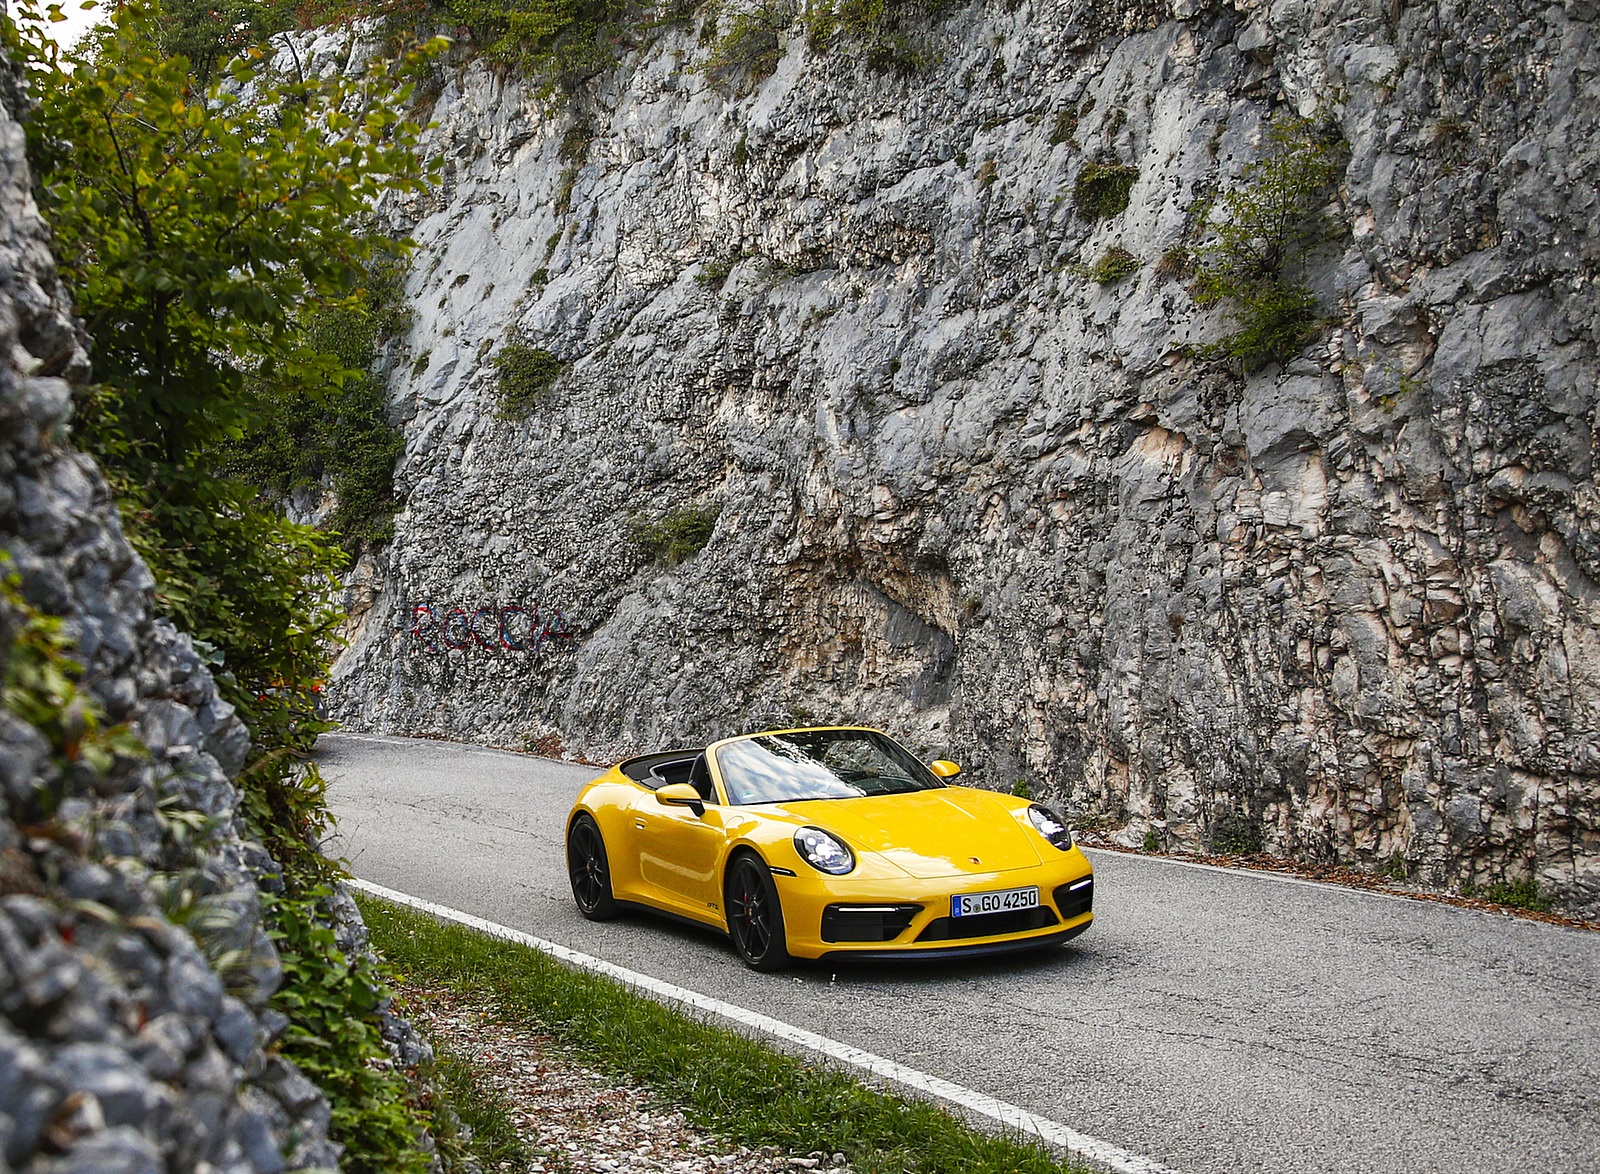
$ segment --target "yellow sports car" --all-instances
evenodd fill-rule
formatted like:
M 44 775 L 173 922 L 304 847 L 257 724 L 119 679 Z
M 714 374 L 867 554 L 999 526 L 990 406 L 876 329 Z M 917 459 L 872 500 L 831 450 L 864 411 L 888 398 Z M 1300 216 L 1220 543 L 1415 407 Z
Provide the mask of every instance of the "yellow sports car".
M 832 727 L 773 731 L 718 741 L 705 748 L 649 754 L 624 761 L 583 789 L 567 824 L 567 861 L 575 901 L 587 919 L 609 919 L 622 905 L 643 906 L 727 932 L 746 963 L 759 971 L 781 968 L 792 957 L 968 957 L 1062 942 L 1083 933 L 1092 921 L 1093 870 L 1058 813 L 1036 802 L 949 783 L 961 768 L 947 760 L 925 765 L 886 734 L 868 728 Z

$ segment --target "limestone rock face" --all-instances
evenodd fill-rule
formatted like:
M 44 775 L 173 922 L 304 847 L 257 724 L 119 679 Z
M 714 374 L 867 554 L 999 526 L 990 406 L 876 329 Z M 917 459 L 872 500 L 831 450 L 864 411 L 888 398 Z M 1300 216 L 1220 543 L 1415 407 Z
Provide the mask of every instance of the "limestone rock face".
M 89 374 L 84 341 L 60 287 L 46 229 L 33 202 L 22 129 L 11 113 L 21 98 L 9 65 L 0 59 L 0 545 L 29 605 L 64 621 L 89 690 L 112 723 L 127 723 L 150 750 L 148 761 L 125 760 L 104 776 L 58 754 L 36 726 L 0 708 L 0 1171 L 200 1171 L 263 1174 L 337 1166 L 341 1149 L 328 1139 L 329 1104 L 296 1068 L 265 1049 L 284 1025 L 264 1004 L 282 978 L 278 956 L 262 925 L 258 882 L 271 883 L 278 870 L 261 846 L 243 833 L 232 775 L 242 764 L 250 738 L 187 637 L 153 615 L 150 572 L 129 546 L 95 463 L 69 446 L 70 381 Z M 0 678 L 24 616 L 0 600 Z M 229 957 L 227 986 L 209 959 Z M 177 920 L 204 934 L 210 956 Z
M 448 71 L 430 109 L 444 178 L 429 200 L 385 210 L 421 244 L 408 287 L 416 324 L 391 357 L 392 400 L 408 435 L 395 544 L 358 575 L 359 620 L 333 690 L 333 713 L 355 728 L 557 748 L 599 759 L 791 721 L 872 722 L 1004 789 L 1023 778 L 1083 816 L 1107 815 L 1133 843 L 1275 852 L 1405 870 L 1438 884 L 1533 878 L 1578 910 L 1600 914 L 1600 534 L 1594 473 L 1600 228 L 1596 4 L 1422 6 L 1363 0 L 1039 4 L 969 6 L 932 29 L 920 72 L 876 72 L 852 49 L 812 50 L 797 23 L 771 76 L 728 94 L 713 87 L 695 26 L 666 27 L 568 102 L 468 58 Z M 1350 149 L 1333 214 L 1344 230 L 1310 266 L 1329 330 L 1293 360 L 1251 372 L 1194 353 L 1229 329 L 1228 305 L 1199 306 L 1168 251 L 1196 242 L 1203 200 L 1236 188 L 1275 114 L 1331 116 Z M 497 415 L 494 357 L 512 339 L 553 352 L 565 368 L 525 417 Z M 1092 220 L 1073 195 L 1086 166 L 1112 162 L 1138 170 L 1125 211 Z M 705 547 L 672 564 L 635 538 L 693 508 L 720 510 Z M 1084 272 L 1114 245 L 1138 258 L 1137 272 L 1102 286 Z M 306 47 L 328 69 L 347 51 L 331 36 Z

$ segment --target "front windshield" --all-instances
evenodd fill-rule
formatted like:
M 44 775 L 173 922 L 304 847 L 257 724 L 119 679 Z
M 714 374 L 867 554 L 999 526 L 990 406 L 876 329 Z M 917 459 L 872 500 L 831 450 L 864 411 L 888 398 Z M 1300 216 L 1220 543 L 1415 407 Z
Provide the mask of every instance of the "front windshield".
M 742 805 L 889 794 L 941 787 L 945 784 L 893 740 L 876 731 L 848 729 L 842 730 L 814 730 L 750 738 L 726 744 L 715 751 L 729 803 Z

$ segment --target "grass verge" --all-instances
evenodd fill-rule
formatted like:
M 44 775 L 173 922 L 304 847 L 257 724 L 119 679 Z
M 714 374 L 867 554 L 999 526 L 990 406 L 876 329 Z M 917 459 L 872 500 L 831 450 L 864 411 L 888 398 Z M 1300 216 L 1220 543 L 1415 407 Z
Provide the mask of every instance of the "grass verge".
M 644 1084 L 682 1109 L 691 1123 L 747 1147 L 776 1146 L 789 1152 L 844 1152 L 858 1174 L 1087 1174 L 1087 1170 L 1024 1138 L 983 1132 L 935 1104 L 870 1088 L 836 1068 L 782 1052 L 762 1042 L 694 1018 L 640 996 L 611 979 L 568 968 L 537 951 L 448 924 L 374 898 L 357 895 L 375 947 L 408 982 L 444 985 L 494 1004 L 506 1020 L 545 1032 L 593 1068 Z
M 510 1103 L 478 1078 L 470 1062 L 433 1039 L 435 1058 L 423 1080 L 430 1090 L 431 1129 L 443 1174 L 463 1174 L 471 1170 L 527 1169 L 532 1156 L 518 1133 Z

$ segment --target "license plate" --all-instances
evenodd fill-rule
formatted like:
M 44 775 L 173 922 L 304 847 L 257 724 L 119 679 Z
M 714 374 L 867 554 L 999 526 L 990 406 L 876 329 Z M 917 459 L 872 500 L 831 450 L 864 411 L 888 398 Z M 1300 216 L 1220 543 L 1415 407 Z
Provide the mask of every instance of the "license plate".
M 1036 885 L 1005 890 L 981 893 L 955 895 L 951 899 L 951 917 L 970 916 L 1035 908 L 1039 905 L 1039 890 Z

